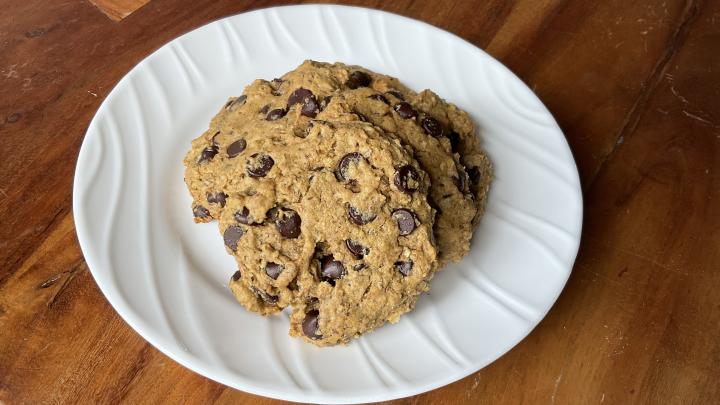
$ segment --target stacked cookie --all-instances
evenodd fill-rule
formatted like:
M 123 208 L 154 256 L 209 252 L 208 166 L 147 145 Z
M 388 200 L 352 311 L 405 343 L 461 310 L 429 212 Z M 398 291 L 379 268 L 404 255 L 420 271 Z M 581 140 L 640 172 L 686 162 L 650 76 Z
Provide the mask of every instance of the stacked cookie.
M 226 247 L 238 262 L 238 270 L 231 276 L 230 287 L 239 302 L 249 310 L 268 315 L 292 306 L 290 334 L 322 346 L 344 343 L 412 310 L 420 293 L 428 290 L 431 277 L 446 261 L 457 261 L 467 253 L 474 226 L 480 218 L 491 176 L 489 161 L 480 148 L 468 115 L 428 90 L 416 94 L 391 77 L 380 75 L 359 67 L 306 61 L 300 67 L 273 81 L 255 80 L 240 97 L 231 99 L 212 120 L 208 130 L 194 141 L 185 159 L 185 179 L 193 198 L 193 213 L 198 223 L 217 219 Z

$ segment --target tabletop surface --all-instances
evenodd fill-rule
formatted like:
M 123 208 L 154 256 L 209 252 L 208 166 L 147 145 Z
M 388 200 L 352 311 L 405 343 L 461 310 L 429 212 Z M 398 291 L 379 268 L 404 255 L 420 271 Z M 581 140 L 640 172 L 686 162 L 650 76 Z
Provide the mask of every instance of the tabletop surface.
M 585 201 L 585 219 L 580 252 L 567 286 L 550 313 L 526 339 L 494 363 L 463 380 L 415 397 L 390 402 L 399 404 L 504 403 L 711 403 L 720 398 L 720 15 L 720 1 L 607 0 L 357 1 L 343 3 L 378 8 L 422 20 L 457 34 L 501 60 L 538 94 L 564 130 L 578 165 Z M 115 83 L 142 58 L 176 36 L 215 19 L 253 9 L 292 2 L 212 0 L 4 0 L 0 16 L 0 404 L 89 403 L 281 403 L 228 388 L 183 368 L 149 345 L 115 314 L 91 277 L 76 239 L 71 204 L 71 188 L 77 155 L 90 119 Z

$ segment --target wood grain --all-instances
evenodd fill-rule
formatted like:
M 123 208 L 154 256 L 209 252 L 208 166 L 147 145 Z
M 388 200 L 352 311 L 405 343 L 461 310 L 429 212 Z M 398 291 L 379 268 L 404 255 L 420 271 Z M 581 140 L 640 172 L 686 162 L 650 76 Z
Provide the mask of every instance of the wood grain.
M 585 222 L 581 249 L 568 285 L 546 319 L 520 344 L 492 365 L 454 384 L 393 404 L 507 403 L 714 403 L 720 394 L 720 106 L 720 1 L 647 0 L 590 2 L 578 0 L 390 1 L 348 1 L 421 19 L 455 33 L 490 52 L 517 73 L 549 107 L 566 133 L 580 170 L 585 197 Z M 71 211 L 71 185 L 77 153 L 89 121 L 108 91 L 134 64 L 171 38 L 212 20 L 249 9 L 287 3 L 275 1 L 153 0 L 116 23 L 86 1 L 7 0 L 0 10 L 0 306 L 0 401 L 7 403 L 279 403 L 224 387 L 185 369 L 151 347 L 118 317 L 94 284 L 77 245 Z

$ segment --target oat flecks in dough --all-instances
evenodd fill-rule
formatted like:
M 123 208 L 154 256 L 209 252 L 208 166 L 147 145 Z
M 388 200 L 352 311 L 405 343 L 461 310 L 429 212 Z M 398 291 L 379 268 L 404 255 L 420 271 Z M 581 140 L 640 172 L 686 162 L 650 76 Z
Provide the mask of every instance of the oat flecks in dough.
M 472 232 L 481 215 L 491 176 L 491 167 L 474 134 L 474 127 L 467 114 L 428 90 L 416 94 L 392 78 L 354 66 L 308 62 L 274 81 L 257 80 L 248 86 L 241 97 L 229 99 L 204 134 L 194 140 L 185 160 L 185 179 L 193 198 L 192 211 L 197 223 L 217 219 L 228 250 L 239 265 L 229 284 L 238 301 L 248 309 L 266 315 L 292 306 L 290 334 L 321 346 L 344 343 L 389 321 L 395 322 L 413 307 L 420 293 L 428 290 L 431 278 L 443 263 L 459 260 L 467 253 Z

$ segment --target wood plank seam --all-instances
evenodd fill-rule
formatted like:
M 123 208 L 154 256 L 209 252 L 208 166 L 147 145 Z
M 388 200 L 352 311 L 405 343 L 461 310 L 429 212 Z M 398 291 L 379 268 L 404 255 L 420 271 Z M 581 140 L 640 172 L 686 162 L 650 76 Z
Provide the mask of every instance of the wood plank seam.
M 670 61 L 677 53 L 684 43 L 687 36 L 693 24 L 697 19 L 699 15 L 699 7 L 696 0 L 688 0 L 683 9 L 681 21 L 669 39 L 665 50 L 656 63 L 654 67 L 643 84 L 644 89 L 641 92 L 627 114 L 615 139 L 616 140 L 612 148 L 604 157 L 592 177 L 585 190 L 586 194 L 591 191 L 596 181 L 606 164 L 615 153 L 624 140 L 634 132 L 651 97 L 664 76 Z

